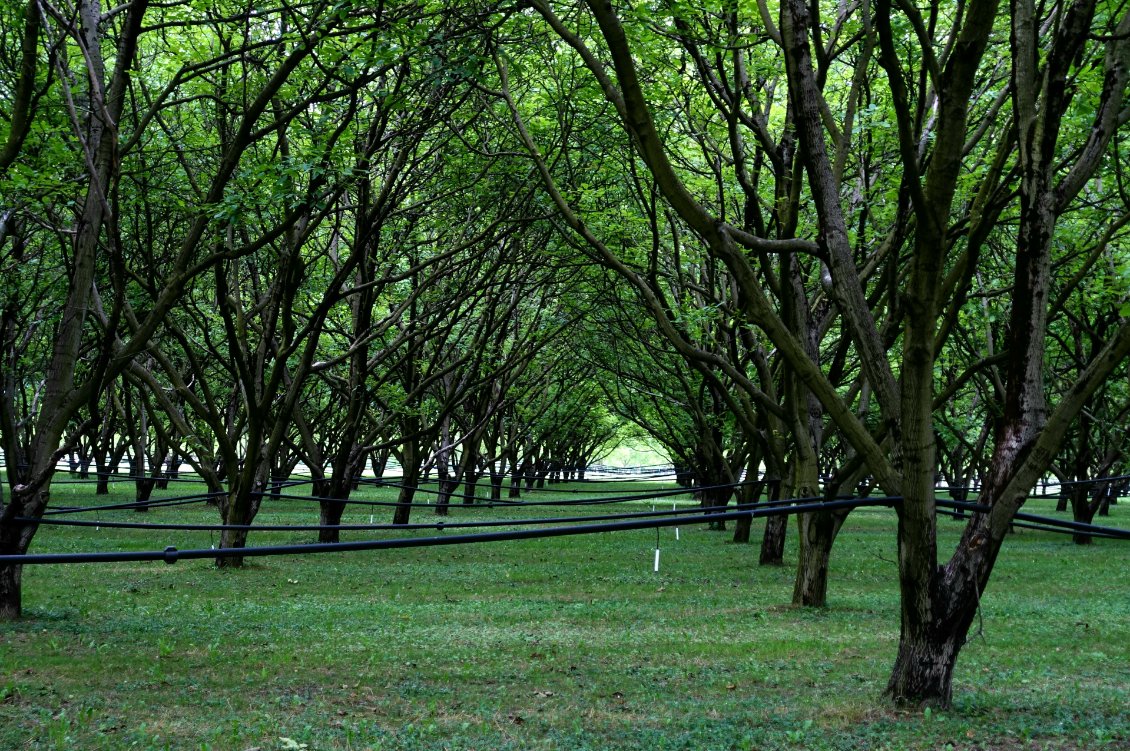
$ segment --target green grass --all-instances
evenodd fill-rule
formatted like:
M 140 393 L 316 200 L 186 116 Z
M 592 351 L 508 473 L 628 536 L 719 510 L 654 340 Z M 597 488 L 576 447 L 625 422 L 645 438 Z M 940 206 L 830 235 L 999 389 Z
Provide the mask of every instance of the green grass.
M 26 567 L 24 621 L 0 625 L 0 749 L 341 749 L 1130 749 L 1130 544 L 1107 541 L 1076 548 L 1068 537 L 1024 531 L 1009 538 L 982 604 L 983 626 L 958 660 L 953 711 L 923 715 L 899 711 L 881 697 L 899 634 L 892 513 L 860 510 L 849 517 L 833 555 L 828 607 L 817 612 L 791 608 L 792 567 L 758 567 L 756 546 L 734 546 L 727 535 L 696 527 L 661 531 L 661 573 L 652 573 L 654 530 L 466 546 L 252 559 L 243 571 L 218 571 L 205 562 Z M 33 548 L 36 552 L 209 547 L 210 533 L 43 528 Z M 177 508 L 149 513 L 103 512 L 99 519 L 215 522 L 212 508 Z M 259 522 L 313 523 L 317 514 L 300 503 L 268 503 Z M 311 541 L 314 532 L 253 533 L 252 545 Z M 59 486 L 56 503 L 92 501 L 83 487 Z M 514 510 L 455 509 L 454 518 L 498 518 Z M 955 542 L 959 523 L 942 521 L 944 552 Z M 1129 503 L 1114 507 L 1110 523 L 1128 527 Z M 109 500 L 129 501 L 133 487 L 121 482 Z M 352 513 L 345 521 L 368 522 L 366 510 Z M 414 522 L 432 518 L 417 509 Z M 1028 509 L 1051 510 L 1042 500 Z

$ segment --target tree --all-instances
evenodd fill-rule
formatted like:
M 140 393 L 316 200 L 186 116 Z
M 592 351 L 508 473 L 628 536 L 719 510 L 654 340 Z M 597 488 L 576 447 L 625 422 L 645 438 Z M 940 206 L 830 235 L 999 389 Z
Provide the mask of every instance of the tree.
M 599 54 L 545 2 L 533 2 L 534 9 L 580 59 L 598 85 L 669 205 L 711 253 L 726 265 L 739 287 L 743 319 L 763 331 L 886 492 L 905 497 L 899 509 L 899 555 L 903 634 L 888 690 L 899 702 L 949 704 L 954 665 L 1011 518 L 1054 455 L 1068 424 L 1130 349 L 1130 323 L 1124 321 L 1066 391 L 1050 415 L 1042 399 L 1049 279 L 1047 271 L 1056 220 L 1095 169 L 1124 113 L 1128 43 L 1120 31 L 1128 17 L 1096 19 L 1105 32 L 1091 33 L 1095 6 L 1082 3 L 1054 11 L 1058 31 L 1052 44 L 1038 47 L 1033 8 L 1015 4 L 1011 11 L 1013 68 L 1010 85 L 1016 127 L 988 151 L 984 182 L 966 203 L 955 204 L 963 165 L 985 153 L 984 128 L 971 127 L 971 102 L 982 77 L 982 60 L 998 19 L 996 2 L 975 2 L 955 17 L 932 5 L 929 24 L 912 7 L 877 4 L 854 39 L 878 51 L 898 132 L 899 170 L 890 170 L 908 211 L 885 234 L 899 259 L 881 319 L 867 293 L 844 216 L 835 154 L 844 152 L 850 130 L 833 128 L 823 87 L 836 60 L 823 41 L 818 9 L 799 2 L 783 2 L 778 26 L 765 14 L 755 21 L 782 48 L 800 152 L 819 227 L 816 243 L 763 239 L 725 221 L 683 179 L 656 124 L 636 55 L 647 12 L 679 18 L 681 9 L 647 8 L 626 26 L 613 6 L 588 2 L 585 15 L 604 45 Z M 940 566 L 937 557 L 934 479 L 937 466 L 934 438 L 935 366 L 950 330 L 948 321 L 963 308 L 976 259 L 1004 204 L 999 191 L 1003 170 L 1015 154 L 1019 187 L 1019 224 L 1010 267 L 1014 274 L 1005 407 L 982 499 L 993 511 L 973 516 L 952 559 Z M 761 289 L 746 252 L 816 255 L 826 267 L 829 292 L 881 414 L 874 427 L 861 419 Z M 1056 180 L 1051 167 L 1064 157 L 1058 127 L 1075 91 L 1064 84 L 1077 59 L 1094 60 L 1101 55 L 1104 81 L 1089 136 L 1081 148 L 1069 150 L 1070 168 Z M 633 278 L 621 255 L 601 240 L 560 194 L 533 139 L 525 140 L 567 225 L 627 278 Z M 895 44 L 913 47 L 916 76 L 907 76 Z M 990 123 L 1000 106 L 985 115 Z

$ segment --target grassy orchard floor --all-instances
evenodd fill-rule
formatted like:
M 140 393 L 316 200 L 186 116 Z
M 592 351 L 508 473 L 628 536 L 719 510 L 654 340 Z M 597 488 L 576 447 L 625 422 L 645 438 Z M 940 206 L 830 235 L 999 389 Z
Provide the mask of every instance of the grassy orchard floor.
M 1106 540 L 1084 549 L 1063 536 L 1023 531 L 1008 540 L 983 603 L 983 634 L 965 647 L 958 664 L 953 712 L 921 715 L 898 712 L 881 697 L 899 635 L 893 513 L 861 510 L 851 514 L 833 552 L 829 607 L 815 612 L 789 607 L 796 539 L 790 535 L 785 568 L 757 567 L 757 546 L 734 546 L 727 535 L 696 527 L 661 531 L 662 573 L 652 573 L 654 530 L 480 545 L 255 559 L 243 570 L 218 572 L 208 562 L 35 566 L 25 569 L 25 620 L 0 626 L 0 749 L 23 749 L 332 749 L 1023 749 L 1130 748 L 1130 545 Z M 34 552 L 208 547 L 208 532 L 147 532 L 43 527 Z M 102 519 L 215 522 L 212 508 L 168 508 L 148 513 L 102 512 Z M 317 514 L 302 502 L 268 502 L 259 523 L 313 523 Z M 460 520 L 573 513 L 554 510 L 454 510 Z M 314 532 L 253 533 L 251 544 L 308 542 Z M 57 503 L 93 501 L 92 489 L 60 485 Z M 1114 507 L 1109 523 L 1130 527 L 1130 503 Z M 955 542 L 959 522 L 942 521 L 943 550 Z M 120 482 L 109 500 L 130 501 L 133 486 Z M 1036 500 L 1027 509 L 1048 512 L 1051 504 Z M 431 520 L 430 511 L 417 509 L 414 521 Z M 345 520 L 367 523 L 368 509 Z

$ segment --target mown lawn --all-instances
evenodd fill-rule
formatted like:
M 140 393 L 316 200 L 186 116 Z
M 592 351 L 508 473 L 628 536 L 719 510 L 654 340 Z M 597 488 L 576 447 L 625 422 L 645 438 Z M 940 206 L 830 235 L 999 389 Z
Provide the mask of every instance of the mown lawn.
M 240 571 L 217 571 L 206 561 L 27 567 L 24 577 L 26 618 L 0 627 L 0 749 L 309 749 L 1057 749 L 1130 748 L 1130 544 L 1108 541 L 1077 548 L 1068 537 L 1021 530 L 1008 541 L 982 605 L 982 625 L 958 661 L 954 710 L 924 715 L 899 711 L 881 696 L 899 636 L 892 512 L 862 509 L 849 517 L 834 554 L 829 607 L 815 612 L 789 607 L 794 569 L 758 567 L 756 546 L 733 546 L 728 535 L 699 527 L 660 531 L 661 572 L 653 573 L 654 530 L 463 546 L 253 559 Z M 210 533 L 43 528 L 33 552 L 209 547 Z M 182 507 L 149 512 L 100 512 L 98 519 L 215 522 L 213 509 Z M 259 522 L 315 523 L 316 511 L 299 502 L 268 502 Z M 313 532 L 253 533 L 251 544 L 311 542 Z M 519 516 L 518 509 L 456 509 L 452 520 Z M 59 503 L 94 501 L 85 486 L 59 486 Z M 1130 528 L 1130 504 L 1123 502 L 1105 522 Z M 959 523 L 945 520 L 943 549 L 955 541 Z M 120 482 L 109 500 L 130 501 L 133 487 Z M 521 516 L 578 512 L 522 509 Z M 1036 500 L 1026 510 L 1049 511 L 1050 503 Z M 429 510 L 417 509 L 413 521 L 429 521 Z M 366 508 L 345 521 L 368 522 Z M 381 533 L 344 534 L 343 539 L 364 539 Z

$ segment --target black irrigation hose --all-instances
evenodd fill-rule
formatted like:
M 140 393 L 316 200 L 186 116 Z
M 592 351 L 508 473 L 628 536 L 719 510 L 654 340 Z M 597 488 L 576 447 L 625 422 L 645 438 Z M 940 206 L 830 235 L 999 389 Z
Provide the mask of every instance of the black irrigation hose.
M 700 524 L 742 518 L 756 518 L 814 511 L 831 511 L 880 506 L 892 507 L 902 499 L 896 497 L 884 497 L 810 502 L 779 501 L 746 510 L 715 512 L 705 509 L 691 516 L 662 513 L 646 514 L 649 518 L 594 524 L 587 524 L 498 532 L 420 538 L 416 537 L 336 543 L 318 543 L 295 545 L 180 551 L 170 545 L 163 551 L 96 553 L 0 555 L 0 563 L 33 564 L 142 561 L 162 560 L 170 564 L 182 559 L 244 557 L 403 548 L 527 539 Z M 1025 514 L 1024 518 L 1037 520 L 1068 530 L 1085 532 L 1098 536 L 1130 539 L 1130 531 L 1056 520 Z M 942 501 L 939 505 L 980 512 L 988 511 L 988 507 L 970 503 Z
M 1022 522 L 1026 528 L 1038 528 L 1050 531 L 1080 533 L 1117 539 L 1130 539 L 1130 530 L 1059 519 L 1021 512 L 1013 514 L 1012 523 Z M 983 513 L 992 510 L 989 506 L 974 503 L 944 500 L 938 500 L 936 505 L 957 509 Z M 1045 525 L 1040 528 L 1032 525 Z
M 888 506 L 895 502 L 892 498 L 825 501 L 799 505 L 717 513 L 704 513 L 660 519 L 629 520 L 608 523 L 429 537 L 416 537 L 346 542 L 236 548 L 178 550 L 170 545 L 162 551 L 48 554 L 0 555 L 0 564 L 32 565 L 37 564 L 128 562 L 164 560 L 168 565 L 183 559 L 214 559 L 230 557 L 255 557 L 279 555 L 361 551 L 519 540 L 691 525 L 749 517 L 754 518 L 811 511 L 831 511 L 872 506 Z
M 1019 521 L 1014 521 L 1009 524 L 1014 527 L 1058 534 L 1075 534 L 1077 531 L 1044 524 Z M 1102 527 L 1103 532 L 1095 531 L 1086 532 L 1088 536 L 1118 540 L 1127 538 L 1121 534 L 1124 530 Z M 963 516 L 960 510 L 947 510 L 943 509 L 939 511 L 955 519 L 963 519 L 968 517 Z
M 470 499 L 477 502 L 472 505 L 482 507 L 508 506 L 583 505 L 595 505 L 647 500 L 675 496 L 706 490 L 734 488 L 736 485 L 719 485 L 693 489 L 685 488 L 652 491 L 648 493 L 625 495 L 616 497 L 552 501 L 515 501 L 503 499 L 495 500 L 487 500 L 474 496 L 452 493 L 448 494 L 449 499 Z M 394 501 L 355 501 L 363 505 L 401 506 L 409 505 L 418 506 L 433 506 L 437 504 L 405 504 Z M 289 496 L 278 497 L 296 500 L 325 501 L 334 501 L 342 503 L 355 503 L 351 500 L 324 498 L 313 496 Z M 379 481 L 379 486 L 402 489 L 412 487 L 397 483 Z M 431 495 L 439 495 L 438 491 L 415 486 L 415 492 L 421 492 Z M 267 496 L 269 493 L 260 492 L 259 495 Z M 450 504 L 454 506 L 461 504 Z
M 95 520 L 39 519 L 28 517 L 17 517 L 13 521 L 28 524 L 57 526 L 160 530 L 203 531 L 243 530 L 252 531 L 309 531 L 332 530 L 358 531 L 369 530 L 399 530 L 465 528 L 484 528 L 504 526 L 519 526 L 539 524 L 583 523 L 638 518 L 653 518 L 686 514 L 687 509 L 679 509 L 568 517 L 550 517 L 470 522 L 454 522 L 443 520 L 427 523 L 397 524 L 349 524 L 327 525 L 298 524 L 286 525 L 255 524 L 243 525 L 170 523 L 130 522 L 119 522 Z M 818 501 L 820 498 L 798 498 L 773 501 L 765 501 L 724 507 L 728 513 L 759 508 L 771 508 Z M 703 513 L 716 516 L 718 512 L 708 507 L 697 507 Z
M 109 481 L 118 482 L 133 482 L 141 480 L 147 480 L 201 484 L 207 482 L 202 478 L 182 478 L 166 477 L 162 475 L 154 476 L 146 476 L 126 475 L 115 473 L 89 473 L 96 476 L 92 478 L 82 478 L 52 479 L 52 485 L 87 485 L 96 483 L 104 477 Z M 69 470 L 59 470 L 60 473 L 67 473 Z
M 756 480 L 746 480 L 737 482 L 719 485 L 707 486 L 681 486 L 684 492 L 698 492 L 702 490 L 736 488 L 760 484 L 767 485 L 778 481 Z M 618 488 L 605 490 L 585 489 L 565 489 L 546 486 L 541 488 L 524 488 L 522 492 L 545 492 L 565 494 L 604 493 L 622 492 L 624 488 Z M 571 480 L 566 482 L 573 484 L 588 484 L 589 480 Z M 622 486 L 625 481 L 621 480 L 609 481 Z M 599 484 L 605 481 L 592 481 L 593 484 Z
M 149 501 L 109 504 L 81 507 L 61 507 L 44 511 L 44 516 L 107 510 L 121 510 L 141 508 L 157 508 L 169 506 L 177 506 L 205 502 L 211 499 L 225 496 L 225 491 L 216 492 Z
M 1040 483 L 1034 488 L 1043 491 L 1043 493 L 1034 493 L 1031 497 L 1048 498 L 1047 490 L 1054 487 L 1059 488 L 1065 488 L 1086 485 L 1094 485 L 1099 486 L 1126 481 L 1130 481 L 1130 475 L 1115 476 L 1083 480 L 1059 481 L 1046 483 Z M 981 489 L 975 486 L 951 487 L 938 489 L 950 492 L 961 491 L 969 493 L 978 493 Z
M 477 501 L 473 504 L 452 503 L 450 507 L 470 506 L 481 508 L 536 506 L 597 505 L 650 500 L 658 498 L 678 496 L 693 492 L 689 489 L 677 489 L 606 498 L 535 502 L 527 501 L 491 500 L 459 494 L 450 494 L 450 498 L 469 499 Z M 43 512 L 45 516 L 104 510 L 121 510 L 141 508 L 158 508 L 164 506 L 186 505 L 224 496 L 226 491 L 147 501 L 79 507 L 61 507 Z M 251 493 L 264 499 L 340 503 L 363 506 L 429 508 L 435 508 L 437 504 L 416 502 L 407 504 L 396 501 L 379 501 L 355 499 L 340 499 L 318 496 L 305 496 L 285 494 L 272 490 Z M 416 492 L 434 494 L 438 492 L 417 487 Z M 390 483 L 380 483 L 388 487 L 403 488 L 408 486 Z M 711 486 L 705 489 L 722 489 L 734 486 Z

